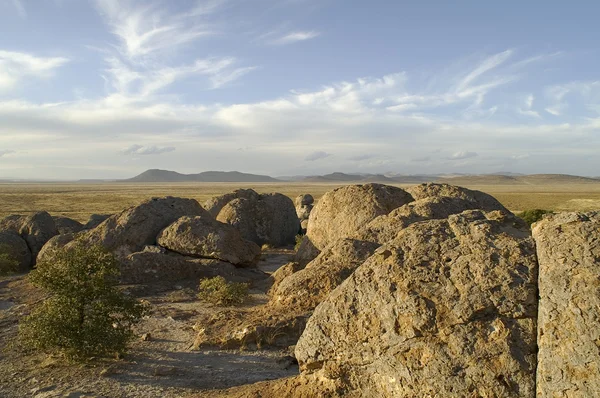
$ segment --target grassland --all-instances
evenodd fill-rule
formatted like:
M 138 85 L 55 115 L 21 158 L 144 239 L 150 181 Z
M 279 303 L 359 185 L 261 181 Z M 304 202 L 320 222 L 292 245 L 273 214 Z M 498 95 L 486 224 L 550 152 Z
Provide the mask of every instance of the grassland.
M 108 183 L 86 184 L 40 183 L 36 184 L 18 183 L 0 183 L 0 218 L 13 214 L 25 214 L 44 209 L 54 215 L 63 215 L 85 222 L 92 213 L 115 213 L 151 197 L 174 196 L 193 198 L 202 203 L 213 196 L 222 194 L 238 188 L 252 188 L 261 193 L 272 192 L 280 192 L 292 198 L 302 193 L 311 193 L 317 200 L 326 192 L 344 184 L 310 183 L 168 183 L 140 184 Z M 469 188 L 481 190 L 494 196 L 509 209 L 515 212 L 535 208 L 540 208 L 559 211 L 574 210 L 600 210 L 600 184 L 490 185 L 486 184 L 468 185 Z M 405 187 L 411 185 L 398 185 Z

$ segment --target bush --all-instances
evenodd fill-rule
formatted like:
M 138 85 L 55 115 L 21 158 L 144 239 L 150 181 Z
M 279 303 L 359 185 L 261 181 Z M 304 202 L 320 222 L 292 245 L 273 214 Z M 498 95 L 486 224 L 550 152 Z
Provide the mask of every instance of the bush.
M 199 285 L 199 291 L 198 296 L 201 300 L 209 302 L 216 305 L 221 305 L 225 306 L 237 304 L 242 304 L 248 296 L 248 284 L 242 283 L 227 282 L 223 277 L 218 276 L 216 277 L 202 280 Z
M 0 246 L 0 275 L 9 275 L 13 274 L 18 273 L 19 269 L 19 262 L 13 258 L 10 252 L 10 247 L 4 244 Z
M 297 251 L 298 251 L 299 247 L 300 247 L 305 236 L 306 235 L 303 235 L 299 234 L 295 236 L 295 243 L 294 250 Z
M 30 279 L 33 284 L 51 293 L 51 297 L 39 305 L 21 323 L 19 329 L 20 342 L 25 346 L 32 349 L 63 353 L 67 358 L 80 359 L 112 353 L 119 354 L 124 352 L 133 335 L 131 328 L 145 313 L 145 308 L 136 300 L 123 294 L 117 287 L 119 269 L 117 261 L 113 255 L 100 246 L 86 247 L 82 242 L 77 242 L 72 249 L 56 251 L 50 260 L 38 263 L 37 267 L 30 275 Z
M 542 219 L 544 214 L 550 214 L 553 212 L 552 211 L 541 209 L 530 209 L 532 210 L 527 210 L 522 212 L 517 215 L 521 218 L 530 226 L 534 223 Z

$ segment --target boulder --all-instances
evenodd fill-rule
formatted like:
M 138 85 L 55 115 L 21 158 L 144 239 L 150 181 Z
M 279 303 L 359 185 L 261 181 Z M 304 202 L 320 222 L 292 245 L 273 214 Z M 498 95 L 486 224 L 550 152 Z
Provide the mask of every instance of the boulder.
M 79 232 L 84 229 L 84 225 L 73 219 L 67 217 L 59 216 L 52 216 L 58 231 L 60 233 L 58 234 L 75 233 Z
M 81 237 L 86 243 L 100 245 L 112 252 L 119 258 L 123 258 L 132 253 L 142 250 L 145 245 L 155 245 L 157 235 L 165 228 L 183 216 L 205 216 L 211 218 L 210 214 L 199 205 L 197 201 L 190 199 L 170 197 L 154 198 L 132 207 L 110 217 L 95 228 L 83 233 Z
M 511 213 L 468 211 L 444 220 L 418 222 L 401 231 L 396 238 L 380 248 L 316 308 L 296 346 L 295 353 L 304 374 L 314 373 L 318 380 L 333 380 L 344 385 L 348 396 L 407 397 L 535 397 L 537 293 L 537 266 L 533 239 Z
M 205 202 L 204 207 L 211 215 L 216 218 L 219 213 L 225 205 L 232 201 L 232 200 L 241 198 L 245 199 L 254 200 L 259 200 L 260 196 L 257 192 L 251 189 L 238 189 L 231 193 L 211 198 Z
M 32 265 L 35 265 L 37 256 L 42 247 L 54 236 L 58 234 L 58 230 L 52 217 L 48 212 L 42 211 L 26 217 L 23 221 L 20 228 L 19 233 L 26 241 L 32 255 Z
M 246 266 L 255 265 L 260 258 L 261 248 L 253 242 L 243 239 L 237 229 L 228 224 L 217 221 L 208 212 L 204 216 L 188 217 L 182 217 L 159 233 L 157 240 L 158 244 L 170 250 L 187 256 L 218 259 L 235 265 Z
M 503 205 L 490 195 L 482 192 L 448 184 L 432 183 L 426 183 L 415 186 L 406 189 L 415 200 L 437 197 L 448 197 L 466 200 L 475 203 L 473 208 L 488 211 L 501 210 L 508 211 Z
M 10 215 L 0 220 L 0 231 L 11 231 L 19 233 L 22 225 L 26 218 L 26 216 L 20 215 Z
M 383 244 L 394 238 L 399 231 L 414 223 L 434 219 L 445 219 L 453 214 L 458 214 L 464 211 L 480 209 L 480 203 L 462 198 L 446 196 L 430 196 L 404 205 L 394 210 L 388 214 L 377 217 L 355 233 L 354 238 L 361 240 Z M 489 208 L 488 211 L 497 210 L 506 210 L 499 204 L 496 208 Z
M 298 196 L 297 196 L 295 200 L 295 203 L 296 207 L 305 206 L 309 206 L 313 204 L 314 203 L 314 199 L 312 195 L 308 194 L 302 194 Z
M 8 261 L 15 262 L 15 266 L 14 272 L 27 272 L 30 268 L 32 261 L 32 256 L 29 248 L 25 240 L 16 233 L 12 231 L 0 231 L 0 254 L 6 254 L 8 257 Z M 12 270 L 5 270 L 9 272 Z
M 297 217 L 293 203 L 289 198 L 281 194 L 261 194 L 258 200 L 240 198 L 232 200 L 224 206 L 217 216 L 217 220 L 233 225 L 241 234 L 243 238 L 252 241 L 259 245 L 268 244 L 275 246 L 282 246 L 293 244 L 300 227 L 300 223 Z
M 50 261 L 55 250 L 59 250 L 67 245 L 71 242 L 77 237 L 81 235 L 81 233 L 76 234 L 74 233 L 66 233 L 64 234 L 60 234 L 53 237 L 41 248 L 37 258 L 37 262 Z
M 300 221 L 308 220 L 310 218 L 310 214 L 313 208 L 313 205 L 298 205 L 300 206 L 296 206 L 296 214 Z
M 600 212 L 592 213 L 564 213 L 548 216 L 533 225 L 532 233 L 536 242 L 539 265 L 539 281 L 538 356 L 537 379 L 538 397 L 596 397 L 600 390 Z
M 356 268 L 375 252 L 379 245 L 372 243 L 349 239 L 342 239 L 321 252 L 318 257 L 307 264 L 305 268 L 292 273 L 280 281 L 276 281 L 271 293 L 271 305 L 302 311 L 311 311 L 337 287 L 353 273 Z M 282 272 L 289 273 L 290 269 Z
M 111 216 L 110 214 L 92 214 L 85 225 L 83 229 L 92 229 L 98 226 L 99 225 Z
M 353 237 L 356 231 L 378 216 L 384 215 L 401 206 L 413 201 L 412 196 L 401 188 L 379 184 L 370 184 L 345 186 L 326 193 L 312 210 L 310 216 L 306 235 L 317 249 L 322 250 L 333 242 L 343 238 Z

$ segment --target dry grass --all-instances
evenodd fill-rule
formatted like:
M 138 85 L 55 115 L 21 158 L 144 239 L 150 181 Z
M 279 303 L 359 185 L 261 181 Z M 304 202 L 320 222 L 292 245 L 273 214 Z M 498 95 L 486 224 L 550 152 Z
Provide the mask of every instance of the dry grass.
M 318 200 L 324 193 L 344 184 L 310 183 L 180 183 L 128 184 L 110 183 L 88 184 L 0 184 L 0 218 L 10 214 L 24 214 L 44 209 L 54 215 L 63 215 L 85 222 L 92 213 L 115 213 L 151 197 L 174 196 L 193 198 L 202 203 L 213 196 L 222 194 L 238 188 L 252 188 L 261 193 L 272 192 L 279 192 L 293 198 L 302 193 L 310 193 Z M 516 211 L 538 208 L 553 210 L 600 210 L 600 184 L 536 185 L 477 185 L 467 186 L 490 193 L 511 210 Z

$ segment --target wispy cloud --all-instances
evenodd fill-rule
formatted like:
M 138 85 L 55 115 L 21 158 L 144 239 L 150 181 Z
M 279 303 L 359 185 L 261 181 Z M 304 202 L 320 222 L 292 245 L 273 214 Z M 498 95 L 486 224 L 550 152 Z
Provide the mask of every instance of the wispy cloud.
M 296 31 L 288 33 L 283 36 L 276 39 L 270 41 L 271 44 L 278 45 L 284 45 L 293 43 L 303 41 L 309 40 L 320 36 L 320 32 L 314 31 Z
M 538 112 L 532 109 L 535 98 L 531 93 L 530 95 L 529 95 L 525 98 L 524 102 L 523 107 L 519 108 L 518 111 L 521 115 L 539 118 L 542 116 Z
M 6 155 L 15 153 L 15 151 L 13 150 L 0 150 L 0 157 L 2 157 Z
M 135 144 L 121 151 L 124 155 L 157 155 L 165 153 L 172 152 L 176 150 L 176 148 L 171 146 L 166 147 L 152 146 L 146 146 Z
M 13 4 L 18 13 L 21 18 L 25 18 L 27 17 L 27 13 L 25 8 L 21 0 L 12 0 L 12 4 Z
M 41 57 L 26 53 L 18 52 L 4 51 L 0 50 L 0 91 L 10 89 L 16 86 L 19 81 L 26 77 L 45 78 L 51 77 L 55 70 L 69 62 L 69 59 L 62 57 Z
M 319 160 L 332 156 L 332 154 L 322 151 L 316 151 L 309 154 L 309 155 L 305 157 L 305 161 L 315 161 Z
M 449 155 L 448 160 L 461 160 L 471 158 L 478 156 L 479 155 L 475 152 L 465 151 L 454 152 L 450 157 Z

